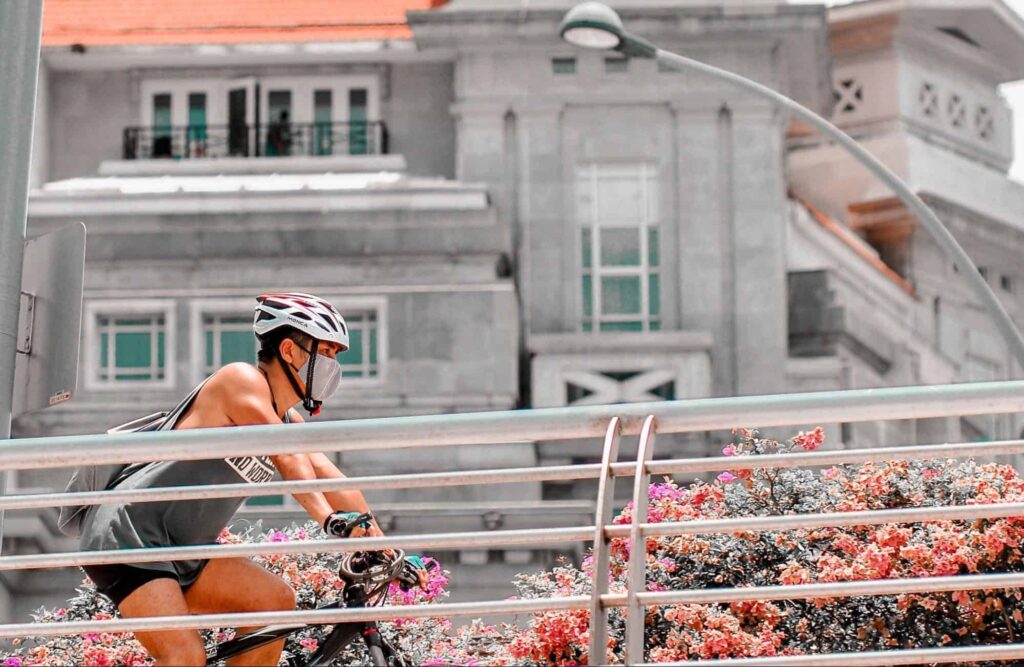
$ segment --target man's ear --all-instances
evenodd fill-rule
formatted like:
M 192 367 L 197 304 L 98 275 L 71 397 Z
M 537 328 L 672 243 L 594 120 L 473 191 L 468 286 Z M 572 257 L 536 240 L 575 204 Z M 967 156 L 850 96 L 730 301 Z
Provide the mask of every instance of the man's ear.
M 281 357 L 285 362 L 291 365 L 295 365 L 297 353 L 297 346 L 291 338 L 285 337 L 280 341 L 278 350 Z

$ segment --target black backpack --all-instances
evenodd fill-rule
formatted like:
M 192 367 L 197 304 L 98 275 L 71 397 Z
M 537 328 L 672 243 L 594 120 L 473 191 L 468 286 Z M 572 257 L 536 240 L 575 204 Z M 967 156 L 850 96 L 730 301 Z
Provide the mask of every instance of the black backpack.
M 113 434 L 172 430 L 180 418 L 190 407 L 207 380 L 203 380 L 180 404 L 170 411 L 154 413 L 111 428 L 106 433 Z M 88 492 L 109 489 L 129 464 L 125 463 L 81 466 L 74 471 L 65 489 L 66 493 Z M 58 526 L 62 533 L 69 537 L 80 537 L 81 527 L 86 511 L 91 505 L 72 505 L 61 507 L 58 519 Z

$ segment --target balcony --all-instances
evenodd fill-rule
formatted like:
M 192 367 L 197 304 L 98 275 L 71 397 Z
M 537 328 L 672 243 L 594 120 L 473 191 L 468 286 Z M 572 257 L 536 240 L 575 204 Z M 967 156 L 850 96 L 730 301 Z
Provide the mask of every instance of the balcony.
M 324 123 L 274 123 L 262 125 L 140 126 L 124 128 L 123 137 L 123 159 L 128 160 L 263 157 L 382 155 L 388 153 L 388 135 L 386 125 L 381 121 L 353 121 Z

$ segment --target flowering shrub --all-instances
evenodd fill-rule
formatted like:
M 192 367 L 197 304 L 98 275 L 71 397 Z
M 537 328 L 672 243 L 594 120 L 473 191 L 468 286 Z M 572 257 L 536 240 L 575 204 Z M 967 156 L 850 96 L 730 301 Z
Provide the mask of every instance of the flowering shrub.
M 1008 643 L 1024 638 L 1024 600 L 1017 589 L 964 592 L 698 605 L 670 605 L 649 609 L 645 618 L 647 660 L 659 661 Z M 646 538 L 647 585 L 650 590 L 697 589 L 1022 571 L 1021 543 L 1024 538 L 1024 518 L 998 519 Z M 781 443 L 744 428 L 722 454 L 748 461 L 750 467 L 721 474 L 711 483 L 697 482 L 684 489 L 669 479 L 650 486 L 647 520 L 654 522 L 1024 501 L 1024 482 L 1010 466 L 951 460 L 869 463 L 822 470 L 758 468 L 757 455 L 817 449 L 825 440 L 820 428 Z M 589 611 L 563 610 L 532 614 L 517 625 L 488 626 L 478 622 L 455 629 L 446 619 L 405 619 L 381 623 L 381 631 L 417 664 L 569 665 L 587 661 Z M 30 640 L 0 664 L 6 667 L 65 664 L 149 664 L 148 656 L 130 634 Z M 256 559 L 295 587 L 300 608 L 310 608 L 335 600 L 341 586 L 332 554 L 296 556 L 276 555 Z M 589 594 L 593 563 L 589 556 L 578 567 L 564 561 L 550 571 L 518 576 L 514 582 L 522 599 Z M 64 609 L 38 612 L 39 622 L 108 618 L 114 612 L 87 581 Z M 393 604 L 427 604 L 445 599 L 446 574 L 435 568 L 428 592 L 390 591 Z M 611 540 L 610 591 L 624 592 L 631 544 L 627 538 Z M 223 534 L 223 542 L 324 539 L 319 531 L 309 527 L 266 533 Z M 623 610 L 610 610 L 608 652 L 593 662 L 622 663 Z M 326 630 L 308 629 L 288 641 L 285 654 L 303 655 L 315 651 Z M 354 643 L 340 663 L 368 664 L 365 648 Z M 621 525 L 633 521 L 633 509 L 629 504 L 614 520 Z M 231 631 L 206 632 L 207 643 L 226 639 Z

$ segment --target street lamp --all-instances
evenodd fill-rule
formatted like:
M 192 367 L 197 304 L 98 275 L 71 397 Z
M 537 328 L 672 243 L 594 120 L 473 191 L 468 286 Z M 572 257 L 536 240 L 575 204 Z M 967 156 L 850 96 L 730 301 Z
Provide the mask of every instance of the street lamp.
M 938 217 L 898 176 L 846 134 L 822 117 L 793 100 L 765 86 L 741 76 L 659 48 L 649 42 L 626 31 L 620 18 L 614 10 L 600 2 L 588 1 L 576 5 L 567 12 L 559 27 L 559 34 L 570 44 L 586 48 L 617 51 L 629 57 L 656 59 L 659 64 L 670 69 L 696 71 L 727 82 L 767 99 L 786 110 L 844 148 L 873 174 L 890 187 L 904 204 L 921 222 L 925 229 L 953 263 L 960 268 L 969 285 L 986 308 L 1019 364 L 1024 369 L 1024 338 L 974 263 Z

